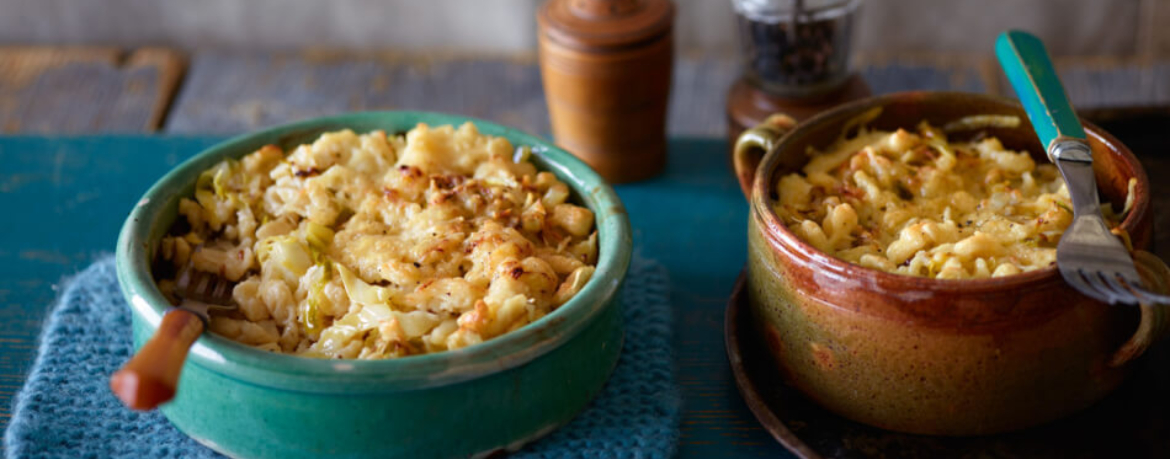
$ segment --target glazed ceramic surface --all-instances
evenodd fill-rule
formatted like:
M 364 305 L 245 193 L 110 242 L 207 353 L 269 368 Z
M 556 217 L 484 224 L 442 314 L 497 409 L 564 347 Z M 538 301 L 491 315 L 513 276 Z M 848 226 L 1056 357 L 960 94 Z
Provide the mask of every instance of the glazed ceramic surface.
M 749 312 L 745 275 L 740 274 L 725 311 L 724 332 L 726 349 L 737 388 L 746 404 L 765 431 L 797 457 L 804 459 L 898 458 L 1017 458 L 1038 459 L 1163 457 L 1170 443 L 1170 417 L 1164 388 L 1170 374 L 1170 349 L 1162 347 L 1151 349 L 1141 364 L 1117 390 L 1086 410 L 1039 427 L 995 435 L 971 437 L 928 436 L 889 431 L 847 420 L 821 407 L 787 384 L 771 362 L 773 357 L 754 331 Z
M 870 126 L 888 130 L 913 126 L 925 119 L 936 125 L 974 114 L 1009 114 L 1021 117 L 1021 127 L 988 129 L 1010 149 L 1031 151 L 1038 161 L 1045 161 L 1043 151 L 1018 103 L 994 97 L 959 93 L 913 92 L 882 96 L 851 103 L 805 121 L 780 138 L 784 127 L 749 132 L 748 144 L 772 147 L 757 166 L 749 148 L 737 152 L 737 170 L 750 202 L 747 283 L 753 320 L 787 381 L 821 405 L 848 418 L 887 429 L 923 434 L 966 435 L 1009 431 L 1042 423 L 1085 408 L 1115 388 L 1125 377 L 1133 361 L 1163 329 L 1162 308 L 1109 306 L 1082 296 L 1065 284 L 1054 267 L 1001 278 L 956 281 L 904 276 L 861 267 L 823 254 L 791 233 L 771 210 L 776 179 L 803 166 L 807 147 L 824 148 L 836 138 L 847 121 L 876 106 L 883 112 Z M 1134 155 L 1108 134 L 1086 123 L 1102 197 L 1119 204 L 1124 201 L 1128 179 L 1137 178 L 1134 207 L 1122 223 L 1137 249 L 1147 247 L 1151 238 L 1149 183 Z
M 407 131 L 421 121 L 433 126 L 473 121 L 482 133 L 508 138 L 513 144 L 533 146 L 533 161 L 571 187 L 577 199 L 595 213 L 599 235 L 599 261 L 595 275 L 578 295 L 546 317 L 520 329 L 466 349 L 379 361 L 321 360 L 263 352 L 206 332 L 194 345 L 183 370 L 176 398 L 160 409 L 185 434 L 228 456 L 247 458 L 389 457 L 465 457 L 486 455 L 501 450 L 512 450 L 567 423 L 600 390 L 618 360 L 623 334 L 617 294 L 629 264 L 631 240 L 626 211 L 611 188 L 579 160 L 541 139 L 488 122 L 441 114 L 406 112 L 370 112 L 317 119 L 279 127 L 225 141 L 193 157 L 157 182 L 136 206 L 124 226 L 117 245 L 117 269 L 122 289 L 132 309 L 135 344 L 141 346 L 153 333 L 169 305 L 156 288 L 149 267 L 156 245 L 176 218 L 178 199 L 191 194 L 198 173 L 225 158 L 237 158 L 269 143 L 289 147 L 314 140 L 320 133 L 346 128 L 361 132 L 379 129 L 392 133 Z

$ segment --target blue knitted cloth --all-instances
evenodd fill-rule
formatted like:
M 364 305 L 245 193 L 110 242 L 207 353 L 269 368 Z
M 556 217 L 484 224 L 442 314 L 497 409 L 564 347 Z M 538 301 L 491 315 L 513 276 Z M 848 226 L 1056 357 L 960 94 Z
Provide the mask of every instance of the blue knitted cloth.
M 27 382 L 15 399 L 15 411 L 3 440 L 9 458 L 203 458 L 222 457 L 180 433 L 159 412 L 137 413 L 124 408 L 108 389 L 108 376 L 132 355 L 130 315 L 117 284 L 113 257 L 103 258 L 67 282 L 59 302 L 47 319 L 37 356 Z M 626 340 L 617 368 L 598 398 L 567 426 L 526 447 L 511 457 L 531 458 L 671 458 L 679 435 L 680 397 L 674 381 L 671 342 L 671 313 L 666 270 L 659 263 L 635 257 L 623 293 Z

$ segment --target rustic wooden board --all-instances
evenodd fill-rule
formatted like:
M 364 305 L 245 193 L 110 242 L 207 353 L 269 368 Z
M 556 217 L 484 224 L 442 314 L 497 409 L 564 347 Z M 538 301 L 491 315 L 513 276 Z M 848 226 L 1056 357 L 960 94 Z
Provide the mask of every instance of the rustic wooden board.
M 989 60 L 982 56 L 966 56 L 871 54 L 858 56 L 855 65 L 875 94 L 914 90 L 933 90 L 990 93 L 997 93 L 997 80 L 991 69 Z
M 459 58 L 436 60 L 379 55 L 341 56 L 332 55 L 205 52 L 193 56 L 184 86 L 177 97 L 166 127 L 170 133 L 237 133 L 295 120 L 341 112 L 367 110 L 422 110 L 458 113 L 511 125 L 533 133 L 544 133 L 549 130 L 539 71 L 532 59 L 485 59 Z
M 183 74 L 183 58 L 175 51 L 159 48 L 145 48 L 127 53 L 112 47 L 14 47 L 0 47 L 0 132 L 47 133 L 146 132 L 157 129 L 165 116 L 171 98 Z
M 1054 58 L 1054 64 L 1073 105 L 1080 110 L 1117 107 L 1154 106 L 1170 104 L 1170 61 L 1163 60 L 1129 59 L 1098 57 L 1084 58 Z M 996 64 L 993 64 L 998 86 L 1002 95 L 1015 98 L 1015 94 Z
M 540 135 L 549 135 L 550 130 L 538 65 L 533 57 L 432 59 L 374 54 L 323 54 L 319 53 L 273 54 L 213 51 L 196 53 L 166 125 L 166 132 L 190 134 L 233 134 L 300 119 L 355 110 L 422 110 L 452 112 L 512 125 Z M 669 116 L 669 135 L 722 137 L 726 128 L 725 108 L 726 92 L 739 73 L 739 61 L 730 55 L 682 54 L 676 59 Z M 959 59 L 876 59 L 862 60 L 859 69 L 876 93 L 916 89 L 931 89 L 985 92 L 990 88 L 983 61 Z
M 0 47 L 0 131 L 47 133 L 126 132 L 154 130 L 165 120 L 168 132 L 232 134 L 308 117 L 355 110 L 416 109 L 461 113 L 512 125 L 540 135 L 550 134 L 538 67 L 533 57 L 449 57 L 433 59 L 392 54 L 197 52 L 173 108 L 170 104 L 184 74 L 183 59 L 174 51 L 149 47 L 127 54 L 109 47 Z M 987 92 L 1014 97 L 993 60 L 985 56 L 901 56 L 872 54 L 858 57 L 857 68 L 876 93 L 918 89 Z M 1170 103 L 1170 63 L 1106 58 L 1069 58 L 1056 61 L 1074 104 L 1082 108 L 1161 104 Z M 725 132 L 723 113 L 726 91 L 739 72 L 737 59 L 729 55 L 681 54 L 676 62 L 669 126 L 671 135 L 720 136 Z
M 1070 98 L 1077 108 L 1086 110 L 1121 107 L 1160 106 L 1170 104 L 1170 61 L 1128 58 L 1100 57 L 1066 57 L 1055 59 L 1055 65 Z M 906 90 L 953 90 L 996 94 L 1015 99 L 1016 95 L 993 57 L 975 55 L 969 56 L 916 55 L 906 56 L 873 54 L 858 57 L 858 65 L 861 73 L 876 93 Z
M 738 61 L 725 56 L 703 55 L 684 55 L 676 58 L 673 71 L 673 77 L 668 117 L 668 130 L 672 135 L 683 136 L 722 137 L 726 131 L 726 93 L 740 73 Z

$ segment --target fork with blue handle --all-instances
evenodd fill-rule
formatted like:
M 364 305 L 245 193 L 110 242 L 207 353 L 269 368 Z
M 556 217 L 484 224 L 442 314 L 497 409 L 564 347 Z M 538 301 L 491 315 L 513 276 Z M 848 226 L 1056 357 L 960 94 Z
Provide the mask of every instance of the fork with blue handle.
M 1062 236 L 1057 248 L 1057 266 L 1065 281 L 1083 294 L 1110 304 L 1125 303 L 1170 304 L 1170 297 L 1153 292 L 1144 286 L 1129 252 L 1119 239 L 1111 233 L 1102 216 L 1093 168 L 1093 158 L 1085 132 L 1071 105 L 1042 42 L 1036 36 L 1020 31 L 1008 31 L 998 37 L 995 48 L 999 62 L 1016 92 L 1049 158 L 1059 169 L 1066 183 L 1073 206 L 1074 219 Z

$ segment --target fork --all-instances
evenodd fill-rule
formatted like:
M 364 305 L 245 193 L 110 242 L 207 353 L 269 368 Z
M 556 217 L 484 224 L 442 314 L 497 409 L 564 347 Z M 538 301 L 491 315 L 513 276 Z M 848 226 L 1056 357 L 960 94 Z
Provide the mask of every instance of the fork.
M 1102 217 L 1093 168 L 1093 159 L 1086 135 L 1057 76 L 1043 44 L 1037 37 L 1022 31 L 1007 31 L 998 36 L 995 48 L 998 60 L 1021 101 L 1033 127 L 1046 149 L 1049 160 L 1055 164 L 1064 178 L 1073 206 L 1073 221 L 1063 234 L 1057 248 L 1057 266 L 1065 281 L 1083 294 L 1109 304 L 1125 303 L 1170 304 L 1170 297 L 1152 292 L 1144 287 L 1128 250 L 1110 231 Z
M 181 370 L 190 347 L 207 327 L 210 309 L 232 310 L 237 307 L 230 297 L 235 284 L 217 275 L 196 270 L 189 264 L 180 271 L 176 280 L 175 293 L 182 301 L 178 306 L 171 309 L 165 314 L 155 333 L 119 371 L 113 374 L 110 380 L 110 388 L 126 406 L 136 410 L 150 410 L 172 399 L 176 391 Z

